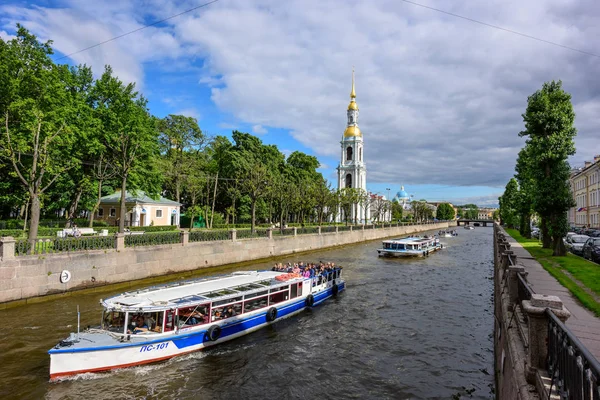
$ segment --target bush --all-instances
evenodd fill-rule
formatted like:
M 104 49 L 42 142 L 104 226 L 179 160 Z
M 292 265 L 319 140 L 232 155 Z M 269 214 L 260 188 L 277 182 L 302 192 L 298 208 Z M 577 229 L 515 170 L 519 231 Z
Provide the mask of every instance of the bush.
M 16 238 L 25 237 L 26 232 L 25 232 L 21 229 L 3 229 L 1 230 L 0 231 L 0 236 L 10 236 Z

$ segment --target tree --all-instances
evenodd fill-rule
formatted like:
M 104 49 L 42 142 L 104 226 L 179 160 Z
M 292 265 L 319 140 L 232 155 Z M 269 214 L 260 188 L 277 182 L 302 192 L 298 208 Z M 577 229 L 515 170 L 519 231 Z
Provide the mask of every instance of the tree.
M 400 221 L 403 217 L 403 210 L 404 212 L 402 205 L 397 201 L 393 201 L 392 204 L 392 219 L 398 221 Z
M 530 147 L 526 145 L 519 153 L 516 166 L 516 174 L 515 176 L 519 185 L 519 190 L 518 199 L 516 207 L 519 215 L 519 229 L 522 236 L 527 238 L 531 238 L 531 219 L 533 211 L 533 202 L 535 190 L 535 182 L 532 176 L 531 165 Z
M 453 207 L 448 203 L 442 203 L 437 207 L 436 218 L 439 220 L 453 220 L 455 217 L 455 212 Z
M 41 205 L 41 197 L 55 182 L 60 176 L 80 162 L 71 152 L 74 140 L 74 135 L 79 118 L 88 111 L 79 92 L 68 90 L 75 80 L 74 73 L 78 70 L 55 65 L 50 58 L 53 53 L 51 42 L 41 43 L 22 26 L 18 25 L 17 37 L 7 43 L 0 39 L 0 111 L 3 134 L 2 141 L 2 156 L 7 158 L 21 183 L 27 191 L 31 207 L 29 238 L 33 239 L 37 237 Z
M 166 176 L 165 184 L 175 196 L 177 202 L 181 202 L 181 185 L 185 176 L 190 170 L 191 165 L 190 158 L 201 151 L 205 143 L 206 139 L 198 125 L 196 118 L 179 115 L 170 115 L 157 121 L 157 128 L 159 132 L 159 141 L 160 151 L 164 156 L 163 161 L 163 172 Z
M 150 194 L 156 194 L 159 190 L 159 180 L 155 167 L 156 157 L 158 153 L 156 124 L 147 109 L 147 102 L 135 89 L 135 83 L 125 84 L 114 76 L 111 67 L 107 66 L 101 78 L 97 80 L 93 91 L 97 115 L 101 123 L 103 145 L 108 149 L 109 162 L 113 165 L 117 174 L 121 179 L 121 189 L 119 231 L 124 232 L 127 209 L 125 200 L 127 189 L 143 189 Z
M 514 228 L 518 226 L 519 220 L 518 208 L 519 204 L 519 189 L 518 184 L 515 178 L 511 178 L 507 184 L 501 200 L 500 215 L 503 223 L 510 228 Z
M 568 229 L 567 210 L 575 205 L 568 182 L 570 169 L 567 158 L 575 153 L 574 139 L 576 132 L 574 125 L 575 114 L 571 102 L 571 96 L 562 89 L 562 81 L 552 81 L 543 84 L 542 89 L 529 96 L 527 108 L 522 116 L 526 127 L 519 135 L 527 138 L 526 144 L 531 164 L 530 172 L 535 188 L 533 195 L 534 210 L 542 217 L 542 237 L 552 239 L 553 255 L 558 256 L 566 254 L 566 249 L 562 240 Z M 545 242 L 544 246 L 548 247 L 549 243 Z

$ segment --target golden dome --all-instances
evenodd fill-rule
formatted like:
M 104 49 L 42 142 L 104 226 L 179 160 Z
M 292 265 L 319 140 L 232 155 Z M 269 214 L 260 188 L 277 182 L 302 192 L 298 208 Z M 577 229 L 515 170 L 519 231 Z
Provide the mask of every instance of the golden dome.
M 360 137 L 363 135 L 362 134 L 358 126 L 353 125 L 347 127 L 344 133 L 344 137 Z
M 356 102 L 355 101 L 351 101 L 348 107 L 348 110 L 358 110 L 358 106 Z

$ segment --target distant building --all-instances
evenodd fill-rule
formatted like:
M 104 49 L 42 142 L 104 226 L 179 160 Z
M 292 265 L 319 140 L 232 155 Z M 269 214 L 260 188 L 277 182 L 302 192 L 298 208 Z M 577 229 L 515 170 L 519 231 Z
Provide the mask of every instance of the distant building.
M 410 195 L 405 191 L 404 186 L 401 186 L 401 187 L 400 191 L 396 193 L 395 197 L 391 201 L 396 202 L 402 205 L 403 210 L 410 210 L 411 208 L 411 203 L 410 205 L 411 200 Z
M 496 209 L 494 208 L 479 208 L 478 211 L 478 219 L 484 220 L 487 219 L 493 219 L 493 214 Z
M 583 226 L 596 228 L 600 227 L 600 155 L 596 155 L 592 162 L 586 161 L 584 167 L 578 170 L 573 171 L 569 180 L 576 206 L 570 209 L 568 214 L 570 222 L 577 226 Z
M 161 196 L 156 200 L 151 198 L 144 191 L 136 191 L 134 194 L 127 191 L 125 200 L 127 211 L 125 222 L 125 226 L 175 225 L 179 225 L 181 204 L 177 202 L 165 198 Z M 121 192 L 118 191 L 112 194 L 102 197 L 100 203 L 95 219 L 105 221 L 112 225 L 118 225 L 120 214 L 120 204 Z

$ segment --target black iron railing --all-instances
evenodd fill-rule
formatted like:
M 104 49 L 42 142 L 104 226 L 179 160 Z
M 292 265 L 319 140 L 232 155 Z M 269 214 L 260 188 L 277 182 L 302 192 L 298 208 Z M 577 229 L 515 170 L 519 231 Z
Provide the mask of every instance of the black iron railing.
M 554 387 L 559 393 L 561 399 L 576 400 L 600 400 L 600 364 L 578 339 L 550 310 L 546 309 L 549 322 L 548 327 L 548 351 L 547 366 L 551 379 L 550 393 Z
M 174 232 L 166 232 L 146 233 L 139 235 L 126 235 L 124 239 L 125 239 L 125 247 L 150 246 L 155 245 L 174 244 L 181 243 L 181 235 L 179 231 Z
M 222 241 L 230 239 L 230 232 L 227 230 L 207 230 L 203 231 L 193 231 L 189 233 L 188 240 L 189 242 L 212 241 Z M 239 235 L 240 230 L 236 233 Z
M 321 229 L 321 233 L 329 233 L 337 231 L 335 226 L 322 226 Z
M 305 227 L 301 227 L 297 228 L 297 234 L 317 234 L 318 232 L 318 226 L 303 226 Z
M 348 231 L 352 228 L 351 227 L 350 225 L 340 225 L 342 226 L 338 226 L 338 232 L 347 231 Z
M 236 239 L 254 238 L 263 238 L 267 237 L 267 229 L 255 229 L 255 232 L 253 232 L 249 229 L 245 229 L 243 230 L 237 230 L 236 236 L 238 238 Z
M 93 237 L 65 238 L 45 239 L 20 239 L 15 242 L 15 256 L 21 256 L 29 254 L 36 255 L 49 254 L 63 252 L 69 252 L 95 250 L 111 249 L 115 248 L 115 238 L 112 236 L 95 236 Z
M 519 303 L 524 300 L 530 300 L 532 296 L 535 292 L 528 283 L 525 278 L 521 273 L 517 273 L 518 291 L 518 295 Z

